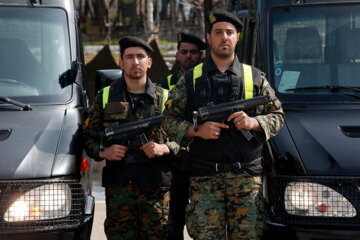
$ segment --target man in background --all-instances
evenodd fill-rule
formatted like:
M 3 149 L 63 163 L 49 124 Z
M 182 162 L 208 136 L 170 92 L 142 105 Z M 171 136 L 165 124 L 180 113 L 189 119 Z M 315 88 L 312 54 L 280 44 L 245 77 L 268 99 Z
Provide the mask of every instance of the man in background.
M 183 73 L 199 64 L 202 56 L 201 50 L 207 49 L 207 45 L 202 40 L 195 36 L 189 33 L 179 32 L 177 35 L 178 42 L 177 47 L 178 51 L 176 53 L 176 60 L 180 63 L 180 68 L 175 73 L 170 75 L 163 79 L 162 79 L 160 83 L 163 88 L 170 90 L 175 86 L 178 80 Z
M 185 148 L 182 148 L 179 154 L 177 164 L 172 169 L 172 182 L 170 204 L 170 216 L 172 227 L 172 231 L 169 238 L 171 240 L 183 240 L 183 233 L 185 222 L 185 209 L 189 201 L 189 183 L 190 185 L 189 175 L 185 168 L 185 164 L 187 152 Z M 189 33 L 179 32 L 177 35 L 178 42 L 177 47 L 176 58 L 180 65 L 180 68 L 173 74 L 163 79 L 160 83 L 162 88 L 170 90 L 175 86 L 178 80 L 184 72 L 194 67 L 199 64 L 202 56 L 202 50 L 206 49 L 207 45 L 199 38 Z

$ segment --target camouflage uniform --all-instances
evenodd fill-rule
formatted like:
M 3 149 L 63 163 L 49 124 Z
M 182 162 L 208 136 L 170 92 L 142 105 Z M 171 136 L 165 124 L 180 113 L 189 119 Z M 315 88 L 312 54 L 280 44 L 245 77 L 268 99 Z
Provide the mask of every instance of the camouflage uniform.
M 167 188 L 154 189 L 152 188 L 140 188 L 131 184 L 113 184 L 106 187 L 106 215 L 107 217 L 104 223 L 106 236 L 109 239 L 128 240 L 141 239 L 145 240 L 152 239 L 168 239 L 167 235 L 169 231 L 169 218 L 168 220 L 170 194 Z
M 243 176 L 229 172 L 213 176 L 192 178 L 190 188 L 191 195 L 190 196 L 191 202 L 187 207 L 187 229 L 191 237 L 195 239 L 209 239 L 219 240 L 226 239 L 226 227 L 228 239 L 261 239 L 262 229 L 264 228 L 263 205 L 262 196 L 261 177 Z
M 208 174 L 201 174 L 197 169 L 191 172 L 190 197 L 191 202 L 187 208 L 186 224 L 190 236 L 195 239 L 226 239 L 226 232 L 229 239 L 260 239 L 264 225 L 261 179 L 261 162 L 259 161 L 256 166 L 260 171 L 254 172 L 242 170 L 235 172 L 222 172 L 218 173 L 214 171 Z M 165 108 L 162 126 L 168 135 L 182 145 L 186 144 L 190 144 L 190 163 L 191 169 L 195 169 L 194 158 L 191 148 L 191 144 L 195 139 L 185 139 L 183 138 L 192 124 L 189 120 L 185 120 L 190 103 L 194 99 L 189 99 L 189 94 L 186 80 L 184 76 L 179 79 L 175 88 L 171 91 Z M 280 102 L 278 100 L 264 105 L 261 115 L 254 116 L 260 124 L 264 132 L 259 132 L 251 131 L 254 137 L 253 141 L 261 144 L 277 134 L 283 124 L 283 113 Z M 270 86 L 263 74 L 259 74 L 261 85 L 255 94 L 259 97 L 268 93 L 272 96 L 276 95 Z M 242 66 L 235 57 L 234 62 L 226 72 L 228 75 L 234 73 L 241 75 L 237 70 Z M 204 64 L 203 69 L 211 69 L 219 73 L 210 56 Z M 211 144 L 216 144 L 217 140 L 207 140 L 211 149 Z M 205 74 L 208 76 L 214 73 L 210 71 Z M 224 160 L 228 152 L 224 151 Z M 253 68 L 253 73 L 259 71 Z M 203 149 L 203 154 L 207 154 L 205 149 Z M 219 163 L 223 160 L 219 158 Z
M 103 170 L 102 182 L 106 189 L 107 217 L 104 224 L 106 234 L 108 239 L 166 239 L 169 231 L 169 220 L 168 216 L 169 206 L 169 190 L 171 179 L 171 174 L 167 165 L 168 157 L 165 156 L 149 160 L 144 153 L 138 148 L 142 145 L 138 139 L 132 139 L 129 143 L 129 149 L 124 159 L 120 161 L 106 161 L 106 165 Z M 85 148 L 89 156 L 98 161 L 102 160 L 99 156 L 99 132 L 114 122 L 123 123 L 130 122 L 149 117 L 149 102 L 154 108 L 153 115 L 161 114 L 161 105 L 159 101 L 158 92 L 148 78 L 146 85 L 146 94 L 132 94 L 127 92 L 125 79 L 123 77 L 111 84 L 110 91 L 110 96 L 115 96 L 115 99 L 127 94 L 124 101 L 114 101 L 114 98 L 109 97 L 109 102 L 103 107 L 102 90 L 97 94 L 94 105 L 89 110 L 84 128 Z M 148 139 L 161 144 L 165 143 L 173 154 L 177 153 L 180 147 L 174 142 L 169 142 L 159 126 L 148 130 L 146 134 Z M 115 144 L 105 142 L 105 147 Z M 132 161 L 132 157 L 137 161 Z

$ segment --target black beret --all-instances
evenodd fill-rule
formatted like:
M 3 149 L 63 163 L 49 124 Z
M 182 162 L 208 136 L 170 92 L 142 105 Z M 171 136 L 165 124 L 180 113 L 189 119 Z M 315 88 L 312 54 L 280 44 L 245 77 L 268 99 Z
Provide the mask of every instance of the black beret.
M 180 32 L 177 34 L 178 46 L 177 48 L 179 49 L 181 43 L 183 42 L 190 43 L 194 44 L 198 46 L 199 50 L 203 50 L 207 48 L 207 47 L 206 43 L 201 40 L 201 39 L 196 36 L 192 34 L 183 32 Z
M 243 25 L 243 24 L 240 19 L 231 13 L 226 11 L 216 10 L 215 11 L 211 11 L 207 14 L 207 18 L 206 18 L 209 24 L 211 30 L 213 24 L 217 23 L 218 22 L 228 22 L 234 25 L 238 32 Z
M 148 53 L 153 51 L 152 47 L 145 41 L 137 37 L 128 36 L 130 37 L 125 37 L 119 40 L 120 50 L 123 53 L 126 48 L 133 47 L 141 47 L 145 49 Z

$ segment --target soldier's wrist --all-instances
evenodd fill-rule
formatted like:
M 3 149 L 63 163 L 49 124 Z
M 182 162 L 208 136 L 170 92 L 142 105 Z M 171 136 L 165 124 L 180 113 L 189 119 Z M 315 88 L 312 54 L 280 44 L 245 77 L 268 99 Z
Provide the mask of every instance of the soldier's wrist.
M 191 138 L 196 137 L 197 136 L 197 132 L 195 132 L 194 127 L 195 126 L 191 126 L 188 130 L 186 136 L 186 137 Z
M 163 144 L 163 155 L 169 155 L 171 152 L 170 148 L 167 144 Z
M 100 150 L 98 154 L 99 158 L 101 159 L 105 159 L 104 153 L 103 150 Z

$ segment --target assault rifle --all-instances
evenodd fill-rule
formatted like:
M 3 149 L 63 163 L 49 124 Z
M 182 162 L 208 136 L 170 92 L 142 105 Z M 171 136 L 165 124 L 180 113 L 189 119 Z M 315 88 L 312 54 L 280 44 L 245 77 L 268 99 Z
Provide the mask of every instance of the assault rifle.
M 160 124 L 162 120 L 162 116 L 156 116 L 149 118 L 123 124 L 111 126 L 106 128 L 104 132 L 100 132 L 100 149 L 104 149 L 104 140 L 109 141 L 113 141 L 117 143 L 123 142 L 138 137 L 143 145 L 149 142 L 145 134 L 146 130 L 151 127 Z
M 241 100 L 237 100 L 230 102 L 218 104 L 214 105 L 211 101 L 206 107 L 202 107 L 197 110 L 199 111 L 193 111 L 193 118 L 194 130 L 197 131 L 199 122 L 200 123 L 207 121 L 213 121 L 217 122 L 226 120 L 228 116 L 234 112 L 251 109 L 261 105 L 263 105 L 276 100 L 276 98 L 271 98 L 268 94 L 265 96 L 261 96 L 248 99 Z M 241 129 L 242 134 L 249 142 L 253 136 L 249 131 L 245 129 Z

